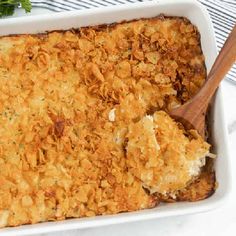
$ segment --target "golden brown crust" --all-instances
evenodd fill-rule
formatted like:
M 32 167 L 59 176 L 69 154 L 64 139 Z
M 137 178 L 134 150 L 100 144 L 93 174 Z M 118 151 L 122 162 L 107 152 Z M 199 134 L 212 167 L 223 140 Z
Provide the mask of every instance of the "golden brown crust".
M 6 36 L 0 38 L 0 161 L 0 227 L 33 223 L 50 220 L 61 220 L 66 218 L 110 214 L 153 207 L 160 202 L 157 197 L 149 194 L 143 188 L 140 180 L 127 171 L 124 146 L 128 125 L 154 110 L 168 110 L 185 102 L 197 92 L 206 78 L 206 71 L 197 28 L 184 18 L 161 17 L 146 19 L 99 27 L 89 27 L 61 32 L 52 32 L 42 35 L 24 35 Z
M 177 198 L 180 201 L 197 201 L 210 197 L 214 192 L 216 187 L 215 182 L 216 184 L 215 173 L 213 172 L 202 172 L 198 179 L 197 179 L 191 184 L 186 188 L 186 190 L 180 192 Z
M 209 172 L 203 171 L 198 178 L 183 190 L 179 191 L 174 198 L 170 196 L 159 196 L 160 200 L 163 201 L 168 202 L 187 201 L 192 202 L 202 200 L 209 197 L 215 192 L 216 186 L 216 182 L 215 173 L 211 171 Z

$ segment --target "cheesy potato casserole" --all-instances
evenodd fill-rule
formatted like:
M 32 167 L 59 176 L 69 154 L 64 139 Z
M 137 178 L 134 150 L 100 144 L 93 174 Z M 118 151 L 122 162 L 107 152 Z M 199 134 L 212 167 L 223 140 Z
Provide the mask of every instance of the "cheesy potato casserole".
M 209 161 L 210 147 L 194 130 L 186 130 L 178 123 L 168 116 L 168 111 L 186 102 L 199 90 L 206 77 L 206 70 L 198 30 L 186 18 L 160 16 L 150 19 L 143 19 L 114 24 L 51 32 L 35 35 L 15 35 L 0 37 L 0 216 L 0 227 L 12 226 L 77 217 L 81 217 L 119 213 L 154 207 L 161 202 L 186 201 L 196 201 L 206 198 L 214 192 L 215 184 L 215 176 Z

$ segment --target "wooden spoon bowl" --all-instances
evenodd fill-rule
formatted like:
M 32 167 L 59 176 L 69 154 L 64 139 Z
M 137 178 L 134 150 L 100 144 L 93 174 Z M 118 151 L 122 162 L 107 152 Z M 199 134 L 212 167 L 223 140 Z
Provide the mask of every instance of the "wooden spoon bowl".
M 220 83 L 231 67 L 236 61 L 236 24 L 233 29 L 216 59 L 212 67 L 205 83 L 198 93 L 189 101 L 183 105 L 170 111 L 169 115 L 176 120 L 181 122 L 187 129 L 194 129 L 198 131 L 200 135 L 205 136 L 205 126 L 206 112 L 208 108 L 210 102 L 214 94 Z

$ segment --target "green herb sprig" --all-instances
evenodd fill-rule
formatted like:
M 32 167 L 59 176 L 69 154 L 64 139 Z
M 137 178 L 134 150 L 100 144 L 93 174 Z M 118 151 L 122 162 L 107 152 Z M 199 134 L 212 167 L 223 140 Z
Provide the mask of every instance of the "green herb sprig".
M 0 0 L 0 18 L 5 16 L 9 16 L 14 14 L 15 7 L 16 8 L 20 6 L 24 9 L 26 13 L 31 11 L 31 7 L 32 8 L 30 0 Z

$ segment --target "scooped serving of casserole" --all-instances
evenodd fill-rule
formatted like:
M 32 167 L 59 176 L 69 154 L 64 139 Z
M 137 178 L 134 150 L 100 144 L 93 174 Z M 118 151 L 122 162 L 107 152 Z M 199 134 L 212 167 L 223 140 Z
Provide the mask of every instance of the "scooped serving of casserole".
M 208 197 L 215 191 L 215 175 L 209 158 L 214 156 L 210 151 L 210 145 L 200 137 L 196 131 L 188 130 L 168 116 L 168 111 L 188 101 L 199 89 L 206 79 L 206 69 L 200 43 L 200 36 L 196 27 L 184 17 L 169 17 L 161 15 L 157 17 L 113 24 L 81 28 L 76 30 L 58 31 L 35 35 L 17 35 L 0 37 L 0 200 L 0 227 L 12 226 L 77 217 L 111 214 L 155 207 L 161 202 L 186 201 L 197 201 Z

